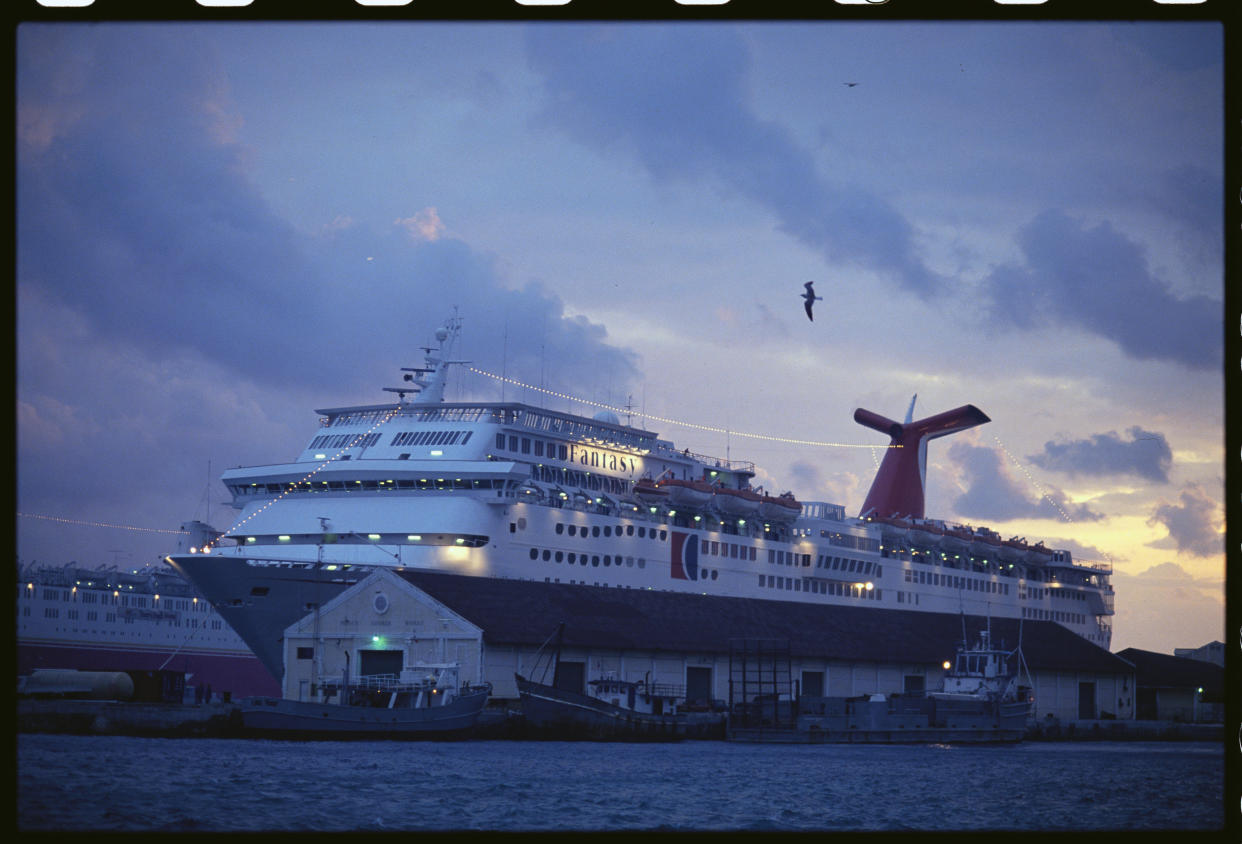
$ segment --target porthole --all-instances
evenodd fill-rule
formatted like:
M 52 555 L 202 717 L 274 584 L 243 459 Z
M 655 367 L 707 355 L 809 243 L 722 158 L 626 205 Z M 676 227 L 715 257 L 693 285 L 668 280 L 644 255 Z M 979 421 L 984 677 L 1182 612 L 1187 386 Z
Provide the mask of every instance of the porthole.
M 572 524 L 568 526 L 568 535 L 572 536 L 576 535 L 577 530 L 576 526 Z
M 537 559 L 538 555 L 538 550 L 534 548 L 531 548 L 529 554 L 531 560 Z
M 645 568 L 646 561 L 645 558 L 639 558 L 638 561 L 638 566 L 640 569 Z
M 557 523 L 555 527 L 555 533 L 559 535 L 563 534 L 565 527 L 563 523 Z
M 626 525 L 626 536 L 634 536 L 634 525 Z
M 645 538 L 646 534 L 646 528 L 642 526 L 638 526 L 638 534 L 639 538 Z
M 592 527 L 591 533 L 593 537 L 598 537 L 600 534 L 600 529 L 598 525 Z
M 564 555 L 562 551 L 555 551 L 555 562 L 562 563 Z
M 606 567 L 611 565 L 611 555 L 604 555 L 603 559 L 603 563 Z
M 598 567 L 600 564 L 600 559 L 599 555 L 592 555 L 591 562 L 592 566 Z
M 551 551 L 548 549 L 544 549 L 542 553 L 542 559 L 545 561 L 549 561 L 551 557 Z
M 373 608 L 377 614 L 383 614 L 387 612 L 390 605 L 389 600 L 384 593 L 376 593 L 373 598 Z
M 570 564 L 575 564 L 577 555 L 573 552 L 568 552 L 567 562 Z

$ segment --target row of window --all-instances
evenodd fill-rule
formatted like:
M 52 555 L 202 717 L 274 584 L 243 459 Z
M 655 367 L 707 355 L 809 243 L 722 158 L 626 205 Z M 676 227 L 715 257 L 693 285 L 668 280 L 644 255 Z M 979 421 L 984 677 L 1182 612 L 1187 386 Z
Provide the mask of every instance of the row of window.
M 497 450 L 506 451 L 539 457 L 545 456 L 549 459 L 568 460 L 568 449 L 567 444 L 561 443 L 546 442 L 542 440 L 503 434 L 498 432 L 495 442 Z
M 1009 595 L 1009 584 L 969 577 L 906 569 L 904 573 L 905 582 L 936 586 L 944 586 L 955 589 Z M 1023 597 L 1020 592 L 1019 597 Z
M 378 432 L 364 435 L 349 434 L 331 435 L 322 435 L 314 438 L 308 447 L 312 449 L 327 448 L 340 448 L 345 446 L 367 448 L 376 444 L 381 436 Z
M 629 495 L 632 485 L 627 481 L 601 474 L 539 464 L 531 466 L 531 478 L 536 481 L 569 488 L 587 489 L 609 493 L 618 496 Z
M 700 552 L 706 556 L 717 556 L 754 561 L 757 557 L 757 549 L 753 546 L 749 546 L 704 539 L 699 542 Z M 771 548 L 768 555 L 771 562 Z
M 641 525 L 624 524 L 615 526 L 615 536 L 636 536 L 640 538 L 648 538 L 648 529 Z M 571 524 L 557 523 L 554 529 L 556 534 L 560 535 L 566 533 L 570 536 L 578 535 L 584 537 L 588 536 L 588 527 Z M 614 535 L 614 527 L 610 525 L 593 525 L 590 529 L 590 537 L 610 537 Z M 667 540 L 667 530 L 651 527 L 649 538 L 663 541 Z M 525 528 L 525 520 L 521 519 L 516 523 L 511 523 L 510 529 L 514 533 L 517 527 Z
M 759 574 L 759 586 L 772 589 L 859 598 L 870 600 L 881 600 L 882 590 L 877 588 L 867 589 L 855 584 L 837 581 L 825 581 L 816 579 Z
M 544 561 L 566 562 L 571 565 L 576 564 L 608 567 L 614 565 L 619 567 L 623 565 L 631 568 L 636 566 L 640 569 L 644 569 L 646 565 L 646 559 L 641 557 L 637 558 L 632 556 L 587 554 L 548 549 L 538 549 L 532 547 L 529 552 L 530 560 L 538 560 L 541 556 Z
M 1023 608 L 1022 612 L 1023 618 L 1038 620 L 1049 620 L 1069 624 L 1086 625 L 1087 617 L 1082 614 L 1036 608 Z
M 388 445 L 395 446 L 409 445 L 416 446 L 426 445 L 431 446 L 467 444 L 471 437 L 473 432 L 468 430 L 408 431 L 396 433 Z
M 268 493 L 319 493 L 329 491 L 345 491 L 438 490 L 475 490 L 502 489 L 506 480 L 499 478 L 489 478 L 469 479 L 423 478 L 404 480 L 303 481 L 289 484 L 266 483 L 236 484 L 229 485 L 232 492 L 240 495 Z
M 818 555 L 815 567 L 822 569 L 854 574 L 868 575 L 876 577 L 882 576 L 882 567 L 873 561 L 867 561 L 827 555 Z
M 109 605 L 144 608 L 151 606 L 164 609 L 191 610 L 201 612 L 211 611 L 207 601 L 193 602 L 187 599 L 161 598 L 158 602 L 144 595 L 96 591 L 86 589 L 76 590 L 44 587 L 40 592 L 39 597 L 44 600 L 90 604 L 99 603 Z M 18 585 L 18 599 L 34 599 L 34 590 L 27 586 Z
M 223 623 L 221 619 L 209 620 L 185 619 L 185 627 L 197 629 L 201 625 L 205 630 L 209 625 L 212 630 L 222 629 Z M 43 617 L 47 619 L 59 619 L 61 616 L 59 607 L 44 607 Z M 65 618 L 71 620 L 76 620 L 80 618 L 80 611 L 76 609 L 66 609 Z M 88 610 L 85 616 L 85 621 L 98 621 L 98 611 Z M 114 612 L 106 612 L 104 622 L 116 622 L 119 616 Z M 173 620 L 172 627 L 183 627 L 182 620 L 178 618 Z M 123 624 L 133 624 L 135 619 L 128 617 L 122 617 Z M 23 607 L 22 615 L 29 618 L 31 607 Z
M 919 605 L 920 601 L 919 593 L 898 591 L 897 593 L 897 602 Z

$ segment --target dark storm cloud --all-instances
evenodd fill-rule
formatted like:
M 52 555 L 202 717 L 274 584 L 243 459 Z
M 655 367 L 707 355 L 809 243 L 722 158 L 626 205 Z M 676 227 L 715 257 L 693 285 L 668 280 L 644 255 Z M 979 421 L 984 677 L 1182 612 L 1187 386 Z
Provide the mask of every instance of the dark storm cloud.
M 645 25 L 606 29 L 541 26 L 530 28 L 527 40 L 529 63 L 543 77 L 549 103 L 543 118 L 585 143 L 608 153 L 621 152 L 635 157 L 657 179 L 706 178 L 767 208 L 778 218 L 780 228 L 831 261 L 848 262 L 889 275 L 907 288 L 927 298 L 944 282 L 916 256 L 913 227 L 886 199 L 858 186 L 821 176 L 810 154 L 797 146 L 783 127 L 758 117 L 747 103 L 746 85 L 750 59 L 743 39 L 735 29 Z
M 1028 456 L 1028 460 L 1039 467 L 1072 475 L 1101 476 L 1120 474 L 1133 474 L 1156 482 L 1167 483 L 1172 459 L 1172 452 L 1163 434 L 1146 431 L 1136 425 L 1128 429 L 1129 439 L 1123 439 L 1114 430 L 1104 434 L 1095 434 L 1086 439 L 1058 442 L 1046 442 L 1042 453 Z
M 999 450 L 957 442 L 950 446 L 948 454 L 961 468 L 967 479 L 968 489 L 953 502 L 953 509 L 963 518 L 987 521 L 1003 521 L 1022 518 L 1062 519 L 1067 516 L 1074 520 L 1095 521 L 1103 517 L 1085 505 L 1077 505 L 1069 501 L 1063 492 L 1043 485 L 1047 498 L 1034 488 L 1026 489 L 1010 474 Z
M 1115 342 L 1128 356 L 1142 360 L 1163 360 L 1196 369 L 1215 369 L 1221 367 L 1223 310 L 1220 302 L 1201 296 L 1178 298 L 1152 274 L 1142 248 L 1105 222 L 1089 228 L 1059 211 L 1046 211 L 1037 216 L 1018 236 L 1024 263 L 998 266 L 984 282 L 995 318 L 1020 328 L 1040 329 L 1068 325 Z
M 1223 536 L 1217 529 L 1219 504 L 1215 501 L 1198 485 L 1193 485 L 1182 491 L 1179 504 L 1165 503 L 1157 507 L 1147 524 L 1163 524 L 1169 532 L 1169 539 L 1158 543 L 1153 543 L 1153 547 L 1165 547 L 1170 539 L 1177 551 L 1199 556 L 1209 556 L 1221 553 L 1223 546 Z
M 402 365 L 457 303 L 472 338 L 481 345 L 470 352 L 499 363 L 507 328 L 510 374 L 532 375 L 529 367 L 542 362 L 573 386 L 604 378 L 619 387 L 636 378 L 636 356 L 608 345 L 603 328 L 565 318 L 560 300 L 536 288 L 509 289 L 491 258 L 454 239 L 417 239 L 401 224 L 333 228 L 331 237 L 312 238 L 295 230 L 273 212 L 247 175 L 247 149 L 236 140 L 226 77 L 192 33 L 175 27 L 107 27 L 36 27 L 23 30 L 19 53 L 18 278 L 83 316 L 98 335 L 135 346 L 155 359 L 175 349 L 190 350 L 236 373 L 271 385 L 347 384 L 380 365 Z M 420 202 L 408 210 L 413 214 L 433 202 Z

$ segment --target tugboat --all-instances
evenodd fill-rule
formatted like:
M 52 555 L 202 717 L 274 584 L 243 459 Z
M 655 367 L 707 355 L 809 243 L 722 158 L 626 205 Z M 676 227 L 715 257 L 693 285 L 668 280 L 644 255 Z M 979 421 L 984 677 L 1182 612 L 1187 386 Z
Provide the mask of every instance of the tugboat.
M 1009 652 L 992 644 L 988 630 L 983 631 L 974 647 L 967 647 L 964 638 L 952 663 L 945 661 L 946 673 L 940 690 L 925 693 L 913 692 L 842 697 L 800 696 L 794 729 L 768 730 L 741 726 L 730 731 L 731 740 L 759 742 L 844 743 L 1010 743 L 1022 741 L 1033 704 L 1031 686 L 1019 683 L 1019 671 L 1026 671 L 1020 646 Z
M 651 683 L 646 678 L 636 681 L 623 680 L 609 673 L 587 682 L 588 693 L 584 694 L 559 687 L 560 644 L 565 626 L 558 626 L 552 685 L 537 682 L 515 673 L 523 717 L 529 737 L 559 740 L 635 741 L 677 741 L 685 739 L 721 739 L 725 737 L 725 715 L 722 711 L 687 711 L 684 688 L 675 685 Z
M 459 665 L 453 663 L 418 666 L 427 673 L 413 682 L 402 682 L 394 675 L 367 676 L 351 684 L 346 677 L 339 685 L 332 684 L 323 686 L 324 700 L 316 702 L 264 697 L 248 697 L 240 705 L 241 732 L 249 737 L 319 739 L 378 738 L 431 739 L 461 738 L 469 734 L 476 725 L 491 692 L 490 684 L 473 685 L 458 682 Z

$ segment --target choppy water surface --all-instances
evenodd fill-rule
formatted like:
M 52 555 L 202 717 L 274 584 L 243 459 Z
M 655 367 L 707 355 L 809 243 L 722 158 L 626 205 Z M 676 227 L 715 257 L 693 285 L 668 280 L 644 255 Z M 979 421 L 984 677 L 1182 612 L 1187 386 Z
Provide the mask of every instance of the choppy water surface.
M 540 742 L 292 742 L 20 734 L 17 741 L 17 821 L 20 830 L 497 830 L 937 830 L 952 829 L 1083 830 L 1220 829 L 1223 825 L 1223 747 L 1203 743 L 1027 743 L 1011 747 L 915 746 L 779 746 L 696 742 L 662 745 Z

